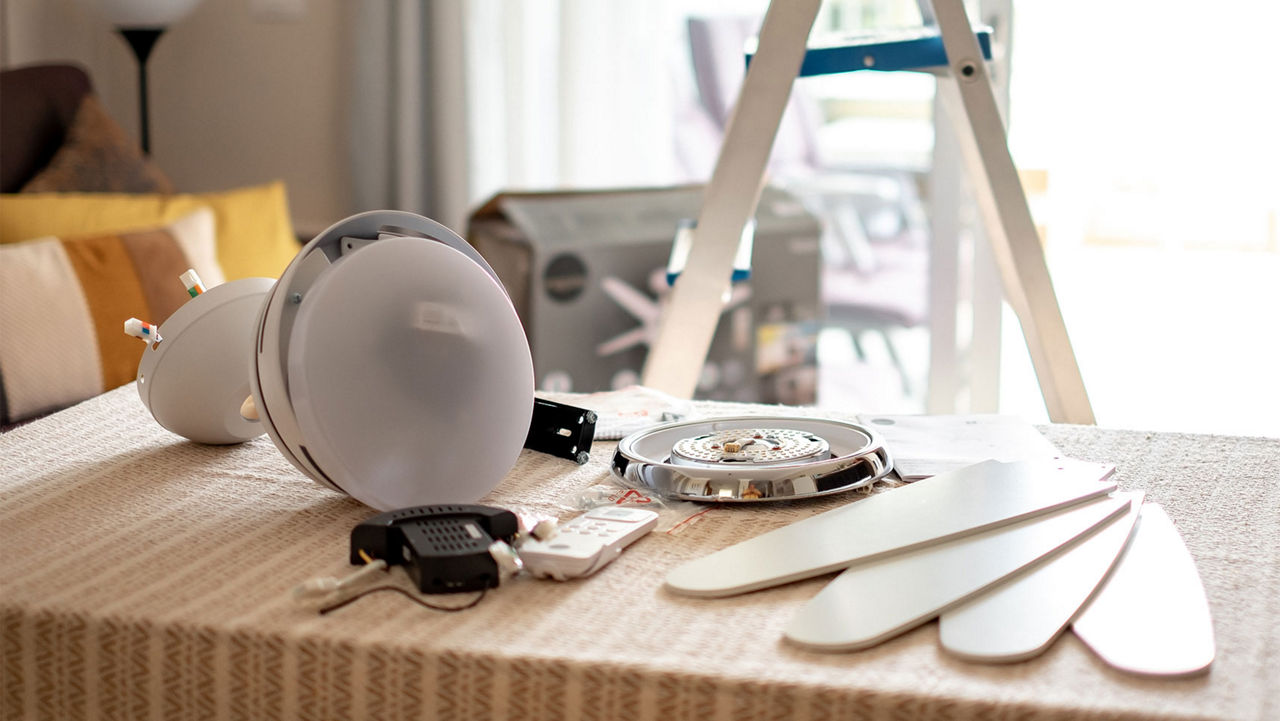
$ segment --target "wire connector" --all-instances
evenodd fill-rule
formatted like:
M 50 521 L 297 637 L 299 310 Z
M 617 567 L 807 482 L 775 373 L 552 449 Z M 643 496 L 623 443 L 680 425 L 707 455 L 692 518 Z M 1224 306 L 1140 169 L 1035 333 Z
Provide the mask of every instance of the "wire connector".
M 293 589 L 293 598 L 298 601 L 303 601 L 326 598 L 339 591 L 352 587 L 367 578 L 387 569 L 387 563 L 381 559 L 369 559 L 364 566 L 340 579 L 335 577 L 319 577 L 310 579 L 297 586 Z

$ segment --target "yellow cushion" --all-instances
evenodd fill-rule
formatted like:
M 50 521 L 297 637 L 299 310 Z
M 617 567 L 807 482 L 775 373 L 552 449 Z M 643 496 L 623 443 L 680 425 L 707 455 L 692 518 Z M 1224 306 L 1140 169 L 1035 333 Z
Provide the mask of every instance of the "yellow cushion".
M 250 277 L 278 277 L 300 248 L 292 229 L 283 182 L 277 181 L 270 184 L 221 192 L 193 194 L 31 193 L 0 195 L 0 243 L 18 242 L 46 236 L 70 237 L 98 233 L 112 233 L 171 222 L 203 206 L 211 207 L 216 219 L 218 260 L 228 280 Z

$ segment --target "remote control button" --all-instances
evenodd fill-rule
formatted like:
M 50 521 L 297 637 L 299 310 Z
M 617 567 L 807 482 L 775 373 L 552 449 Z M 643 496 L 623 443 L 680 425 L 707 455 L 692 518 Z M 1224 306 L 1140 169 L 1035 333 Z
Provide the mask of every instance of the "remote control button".
M 583 518 L 596 519 L 602 519 L 615 522 L 634 523 L 646 520 L 651 512 L 644 510 L 619 507 L 607 507 L 595 509 L 587 513 Z

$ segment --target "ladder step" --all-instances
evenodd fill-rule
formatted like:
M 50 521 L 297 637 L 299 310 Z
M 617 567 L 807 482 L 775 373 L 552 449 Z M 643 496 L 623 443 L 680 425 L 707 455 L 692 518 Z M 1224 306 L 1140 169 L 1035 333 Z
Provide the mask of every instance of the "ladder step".
M 864 70 L 889 71 L 922 71 L 947 65 L 947 58 L 940 33 L 935 27 L 922 28 L 835 38 L 808 47 L 798 77 L 825 75 Z M 985 60 L 991 59 L 991 27 L 982 27 L 974 30 Z M 755 52 L 752 46 L 747 54 L 748 65 Z

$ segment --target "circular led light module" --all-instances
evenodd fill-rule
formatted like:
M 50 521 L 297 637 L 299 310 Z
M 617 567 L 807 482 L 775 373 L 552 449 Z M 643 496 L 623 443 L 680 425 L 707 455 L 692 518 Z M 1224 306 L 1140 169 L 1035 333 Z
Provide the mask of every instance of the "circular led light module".
M 694 465 L 698 463 L 738 463 L 760 465 L 825 459 L 829 457 L 830 443 L 815 435 L 790 429 L 729 429 L 681 440 L 672 449 L 672 463 Z
M 826 419 L 751 416 L 672 423 L 639 431 L 620 440 L 613 461 L 613 472 L 630 485 L 654 490 L 668 497 L 707 502 L 755 502 L 824 496 L 866 486 L 881 478 L 892 469 L 892 461 L 880 437 L 870 429 L 855 424 Z

